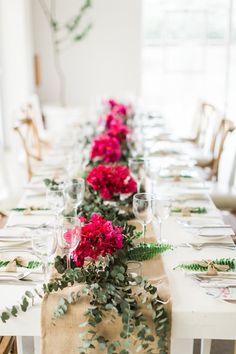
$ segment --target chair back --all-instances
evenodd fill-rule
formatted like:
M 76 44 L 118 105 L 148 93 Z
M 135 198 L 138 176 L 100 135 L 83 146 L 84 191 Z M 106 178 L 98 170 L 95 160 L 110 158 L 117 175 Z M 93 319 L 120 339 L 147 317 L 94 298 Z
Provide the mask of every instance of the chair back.
M 219 164 L 224 147 L 224 144 L 228 134 L 234 131 L 235 127 L 235 126 L 232 121 L 231 121 L 227 119 L 222 119 L 214 141 L 213 161 L 212 166 L 212 176 L 214 176 L 217 181 L 218 177 Z
M 215 107 L 211 104 L 204 102 L 201 104 L 199 116 L 200 114 L 196 139 L 196 142 L 198 146 L 205 149 L 206 151 L 206 147 L 204 148 L 206 140 L 207 141 L 209 141 L 209 136 L 210 136 L 213 129 L 214 123 L 216 119 L 216 113 L 217 111 Z
M 218 163 L 217 178 L 218 183 L 225 186 L 232 187 L 235 182 L 235 187 L 236 187 L 236 181 L 235 181 L 236 177 L 236 129 L 232 126 L 230 130 L 227 131 L 223 144 L 221 147 L 221 151 L 220 156 Z
M 13 128 L 17 132 L 19 136 L 25 153 L 28 177 L 30 179 L 32 176 L 33 171 L 32 170 L 32 160 L 41 160 L 42 158 L 41 146 L 40 139 L 38 132 L 38 130 L 32 117 L 30 117 L 27 110 L 23 112 L 25 113 L 25 117 L 18 119 L 15 123 Z

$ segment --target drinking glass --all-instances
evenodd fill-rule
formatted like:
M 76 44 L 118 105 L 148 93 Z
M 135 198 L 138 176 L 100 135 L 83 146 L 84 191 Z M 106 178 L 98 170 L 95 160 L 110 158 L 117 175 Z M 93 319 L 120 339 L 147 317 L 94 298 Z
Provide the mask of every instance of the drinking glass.
M 65 203 L 64 197 L 63 190 L 61 186 L 60 186 L 56 189 L 52 189 L 48 188 L 47 191 L 46 198 L 48 207 L 51 209 L 52 209 L 58 219 L 59 214 L 63 211 Z
M 64 191 L 66 209 L 70 210 L 73 209 L 75 217 L 77 214 L 77 210 L 78 206 L 82 203 L 84 196 L 85 188 L 85 184 L 84 179 L 80 178 L 76 179 L 73 179 L 67 183 L 65 184 Z
M 80 239 L 81 224 L 79 218 L 77 217 L 66 217 L 62 216 L 59 221 L 58 228 L 58 244 L 59 246 L 63 251 L 67 258 L 67 269 L 71 269 L 71 253 L 75 250 L 79 243 Z
M 165 220 L 169 217 L 171 209 L 172 202 L 170 198 L 159 197 L 155 197 L 153 202 L 154 204 L 154 215 L 157 219 L 159 223 L 159 242 L 166 242 L 167 240 L 162 239 L 162 225 Z
M 75 143 L 72 149 L 68 152 L 66 168 L 67 174 L 70 178 L 77 177 L 78 177 L 82 167 L 83 156 L 84 155 L 80 152 L 84 150 L 84 148 L 81 142 L 76 142 L 78 143 Z
M 141 223 L 143 231 L 143 237 L 145 243 L 146 241 L 146 230 L 147 224 L 151 222 L 153 218 L 153 211 L 154 213 L 153 206 L 153 195 L 148 193 L 139 193 L 134 195 L 133 200 L 133 211 L 135 216 L 140 223 Z
M 142 183 L 145 177 L 146 167 L 147 159 L 143 157 L 135 158 L 130 158 L 128 162 L 130 172 L 132 176 L 137 182 L 137 192 L 140 193 L 141 189 Z
M 128 261 L 127 264 L 127 273 L 132 276 L 135 277 L 140 276 L 141 274 L 142 265 L 141 262 L 135 261 Z
M 55 228 L 49 229 L 42 228 L 44 229 L 39 229 L 35 230 L 31 233 L 31 237 L 33 253 L 42 261 L 42 265 L 44 276 L 44 282 L 47 282 L 48 268 L 48 266 L 49 258 L 55 253 L 57 245 L 57 241 L 56 232 Z

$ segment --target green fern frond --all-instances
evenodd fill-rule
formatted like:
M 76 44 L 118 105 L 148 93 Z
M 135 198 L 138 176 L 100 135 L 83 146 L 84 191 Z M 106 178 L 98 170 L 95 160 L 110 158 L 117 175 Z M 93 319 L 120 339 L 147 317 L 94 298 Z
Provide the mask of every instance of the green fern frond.
M 140 243 L 140 244 L 132 248 L 128 251 L 128 256 L 129 260 L 142 261 L 148 260 L 154 257 L 158 254 L 162 253 L 169 250 L 171 250 L 174 248 L 169 244 L 163 244 L 145 243 Z

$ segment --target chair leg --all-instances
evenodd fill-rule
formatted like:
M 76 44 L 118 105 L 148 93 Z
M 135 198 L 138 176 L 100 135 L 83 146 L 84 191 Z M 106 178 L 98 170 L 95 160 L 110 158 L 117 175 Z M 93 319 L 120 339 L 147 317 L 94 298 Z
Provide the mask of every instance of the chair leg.
M 236 341 L 234 341 L 234 354 L 236 354 Z
M 17 347 L 17 343 L 16 336 L 13 343 L 12 354 L 18 354 Z
M 201 339 L 201 350 L 200 354 L 210 354 L 211 349 L 211 345 L 212 341 L 211 339 Z
M 23 351 L 23 345 L 22 338 L 21 336 L 17 336 L 16 338 L 17 346 L 17 354 L 24 354 Z

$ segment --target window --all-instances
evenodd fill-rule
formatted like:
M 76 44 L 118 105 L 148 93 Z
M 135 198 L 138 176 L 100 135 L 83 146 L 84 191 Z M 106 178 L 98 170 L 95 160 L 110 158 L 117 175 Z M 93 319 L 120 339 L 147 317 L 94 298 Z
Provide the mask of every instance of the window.
M 231 78 L 228 95 L 227 90 L 227 72 L 229 61 L 229 54 L 233 59 L 236 46 L 236 21 L 232 24 L 231 33 L 231 53 L 228 52 L 230 16 L 230 7 L 233 3 L 229 0 L 143 0 L 143 52 L 142 93 L 147 102 L 158 106 L 166 117 L 171 127 L 177 130 L 190 129 L 192 118 L 197 107 L 198 102 L 202 99 L 210 101 L 223 110 L 225 106 L 225 94 L 229 99 L 230 113 L 234 111 L 232 97 L 230 101 L 231 93 L 236 91 L 236 76 L 232 81 L 232 73 L 236 71 L 236 60 L 231 60 L 229 78 Z

